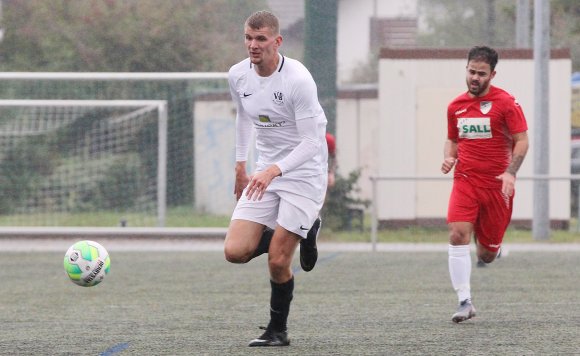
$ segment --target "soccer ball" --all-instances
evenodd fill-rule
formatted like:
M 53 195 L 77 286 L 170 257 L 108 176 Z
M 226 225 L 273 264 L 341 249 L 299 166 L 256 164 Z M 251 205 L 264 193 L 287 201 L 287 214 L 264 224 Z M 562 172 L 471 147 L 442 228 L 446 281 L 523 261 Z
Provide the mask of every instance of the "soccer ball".
M 96 285 L 103 281 L 104 277 L 109 273 L 110 267 L 110 258 L 108 252 L 103 246 L 96 242 L 88 240 L 83 240 L 75 243 L 68 249 L 64 257 L 64 266 L 65 272 L 72 282 L 80 286 L 88 287 Z

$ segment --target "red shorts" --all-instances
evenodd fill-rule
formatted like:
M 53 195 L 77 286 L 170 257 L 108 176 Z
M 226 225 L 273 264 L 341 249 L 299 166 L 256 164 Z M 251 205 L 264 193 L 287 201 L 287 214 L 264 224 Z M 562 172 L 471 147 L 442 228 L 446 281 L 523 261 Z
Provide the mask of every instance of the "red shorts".
M 480 243 L 487 249 L 494 252 L 498 250 L 503 240 L 503 237 L 511 219 L 513 207 L 513 199 L 515 194 L 510 197 L 506 197 L 500 190 L 493 189 L 479 188 L 471 184 L 468 180 L 460 178 L 455 178 L 449 202 L 447 220 L 448 223 L 455 222 L 469 222 L 473 224 L 475 234 L 479 243 Z

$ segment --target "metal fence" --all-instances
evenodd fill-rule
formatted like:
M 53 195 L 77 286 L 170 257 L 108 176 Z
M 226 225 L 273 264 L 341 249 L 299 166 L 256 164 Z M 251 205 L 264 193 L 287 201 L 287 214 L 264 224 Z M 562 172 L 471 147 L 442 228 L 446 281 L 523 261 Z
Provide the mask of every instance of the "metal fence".
M 454 176 L 371 176 L 370 178 L 372 187 L 371 218 L 371 236 L 372 250 L 376 251 L 378 227 L 378 210 L 376 202 L 378 201 L 378 185 L 380 182 L 391 181 L 451 181 Z M 556 181 L 580 181 L 580 174 L 571 174 L 573 175 L 559 176 L 540 175 L 524 176 L 518 176 L 517 181 L 533 181 L 537 182 Z M 579 208 L 576 217 L 579 223 L 576 226 L 576 231 L 580 233 L 580 210 Z M 580 189 L 578 193 L 578 201 L 580 201 Z

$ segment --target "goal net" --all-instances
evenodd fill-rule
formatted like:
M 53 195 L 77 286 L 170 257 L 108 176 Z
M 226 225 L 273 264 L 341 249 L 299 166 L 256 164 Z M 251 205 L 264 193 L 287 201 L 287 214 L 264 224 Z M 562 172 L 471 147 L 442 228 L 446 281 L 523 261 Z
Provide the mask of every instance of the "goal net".
M 167 109 L 165 101 L 157 100 L 0 100 L 0 217 L 2 225 L 23 226 L 163 226 L 165 222 L 165 205 L 167 146 Z
M 157 112 L 145 110 L 148 101 L 162 101 L 167 103 L 167 142 L 166 153 L 165 188 L 150 187 L 148 199 L 139 194 L 138 205 L 128 206 L 128 199 L 120 194 L 135 196 L 136 191 L 124 189 L 103 199 L 91 192 L 91 204 L 75 206 L 67 202 L 80 200 L 80 193 L 74 191 L 59 205 L 44 202 L 45 206 L 52 204 L 48 212 L 38 213 L 42 208 L 16 207 L 15 202 L 34 201 L 28 194 L 37 191 L 38 181 L 47 184 L 36 172 L 28 180 L 20 179 L 34 188 L 11 191 L 14 187 L 4 189 L 0 194 L 12 194 L 12 198 L 3 204 L 0 213 L 0 235 L 3 227 L 17 226 L 94 227 L 114 227 L 125 224 L 129 227 L 143 227 L 162 226 L 170 228 L 218 226 L 227 226 L 231 212 L 233 184 L 233 122 L 234 114 L 227 79 L 227 73 L 217 72 L 165 73 L 63 72 L 0 72 L 0 100 L 13 100 L 100 101 L 138 101 L 146 104 L 130 107 L 102 106 L 94 107 L 78 105 L 44 106 L 37 102 L 29 107 L 2 107 L 0 111 L 9 112 L 9 120 L 0 115 L 0 123 L 15 121 L 18 113 L 20 120 L 34 112 L 47 113 L 45 117 L 61 112 L 71 131 L 75 133 L 92 118 L 113 118 L 128 115 L 131 125 L 140 120 L 147 123 Z M 121 158 L 99 161 L 99 169 L 109 165 L 126 169 L 146 164 L 156 165 L 153 152 L 156 148 L 155 124 L 145 124 L 143 134 L 128 131 L 141 139 L 146 134 L 152 136 L 146 153 Z M 98 193 L 116 177 L 125 179 L 137 171 L 135 167 L 131 172 L 99 175 L 85 173 L 85 180 L 100 178 L 94 187 Z M 7 131 L 4 141 L 35 141 L 31 134 L 17 134 Z M 158 196 L 164 193 L 165 204 L 156 203 L 158 207 L 152 208 L 155 188 Z M 104 202 L 111 202 L 115 195 L 124 206 L 113 205 L 103 208 Z M 69 132 L 63 128 L 54 133 L 58 144 L 65 145 L 60 131 Z M 143 188 L 145 174 L 139 174 L 139 193 Z M 88 209 L 98 202 L 100 209 L 98 214 Z M 157 166 L 151 166 L 147 173 L 155 175 Z M 102 136 L 109 137 L 111 131 L 103 128 Z M 96 162 L 91 148 L 87 148 L 91 154 L 89 162 Z M 37 119 L 45 125 L 53 119 Z M 30 131 L 25 126 L 13 130 Z M 72 168 L 72 160 L 67 157 L 66 162 Z M 92 137 L 91 145 L 98 141 Z M 52 192 L 62 188 L 49 188 Z M 154 184 L 163 183 L 158 179 Z

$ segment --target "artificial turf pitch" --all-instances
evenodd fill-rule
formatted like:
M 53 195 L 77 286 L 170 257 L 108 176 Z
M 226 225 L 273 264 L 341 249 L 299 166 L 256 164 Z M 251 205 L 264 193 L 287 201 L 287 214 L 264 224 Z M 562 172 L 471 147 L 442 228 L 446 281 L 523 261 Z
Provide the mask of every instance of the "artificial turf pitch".
M 248 348 L 247 343 L 262 333 L 257 327 L 266 325 L 269 317 L 270 289 L 265 255 L 245 265 L 235 265 L 225 262 L 222 252 L 162 251 L 111 251 L 111 272 L 100 285 L 88 288 L 76 286 L 65 276 L 62 264 L 64 252 L 0 252 L 0 355 L 261 355 L 268 354 L 301 355 L 519 355 L 580 354 L 580 254 L 576 252 L 513 252 L 486 268 L 472 268 L 472 292 L 478 313 L 477 318 L 456 325 L 450 321 L 457 302 L 448 277 L 446 252 L 321 252 L 319 263 L 311 273 L 300 271 L 296 256 L 295 290 L 289 320 L 290 346 L 285 348 Z

